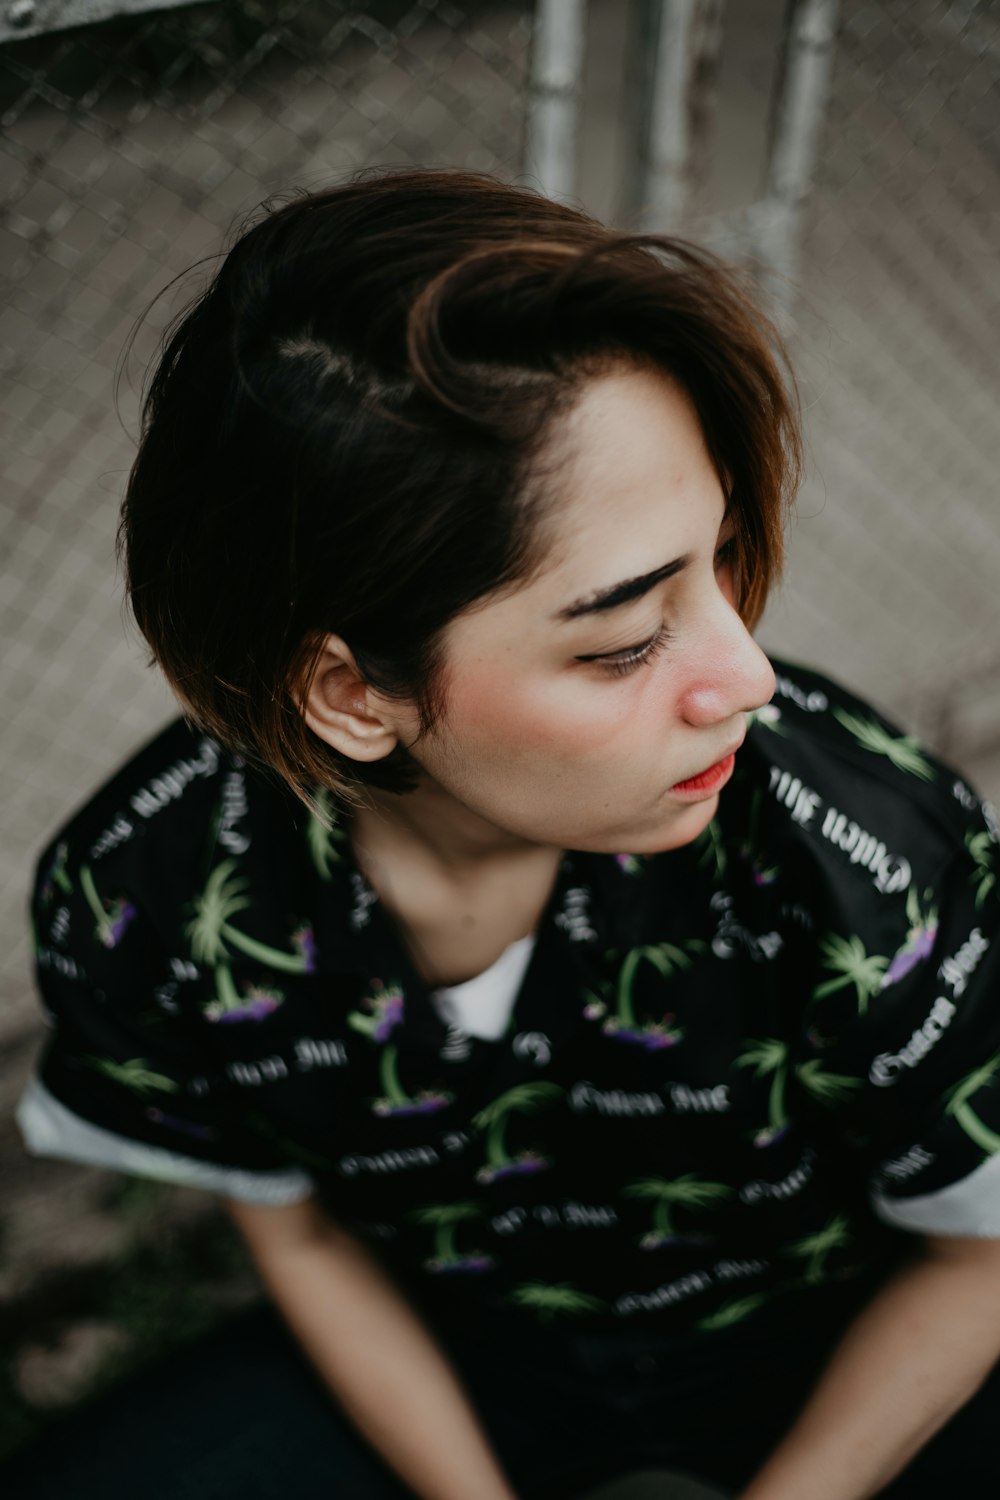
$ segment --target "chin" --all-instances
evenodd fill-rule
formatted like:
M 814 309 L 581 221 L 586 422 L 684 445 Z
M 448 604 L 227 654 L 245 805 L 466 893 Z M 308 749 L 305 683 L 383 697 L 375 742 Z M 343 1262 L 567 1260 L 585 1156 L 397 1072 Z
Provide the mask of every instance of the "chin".
M 708 826 L 717 811 L 720 796 L 716 793 L 703 801 L 675 811 L 667 825 L 633 841 L 624 852 L 639 854 L 665 853 L 686 846 L 698 838 Z
M 692 843 L 701 835 L 716 813 L 720 795 L 717 793 L 703 801 L 683 808 L 672 809 L 669 820 L 661 819 L 657 826 L 639 831 L 637 827 L 632 833 L 625 831 L 604 838 L 565 843 L 564 847 L 593 853 L 647 855 L 669 852 Z

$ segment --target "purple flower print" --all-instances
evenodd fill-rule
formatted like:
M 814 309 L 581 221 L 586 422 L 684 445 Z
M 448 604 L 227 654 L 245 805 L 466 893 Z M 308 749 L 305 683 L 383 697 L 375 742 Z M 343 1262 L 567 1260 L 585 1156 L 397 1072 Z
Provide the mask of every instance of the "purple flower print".
M 626 853 L 614 854 L 615 862 L 623 873 L 632 876 L 639 874 L 643 866 L 642 858 Z
M 229 974 L 217 972 L 217 981 L 220 997 L 204 1008 L 205 1019 L 218 1024 L 230 1024 L 248 1022 L 260 1022 L 280 1006 L 284 998 L 282 994 L 258 985 L 250 985 L 242 996 L 236 992 Z
M 311 926 L 303 924 L 293 932 L 291 940 L 293 947 L 302 959 L 304 963 L 304 972 L 308 974 L 316 973 L 317 964 L 317 949 L 313 930 Z
M 110 903 L 110 908 L 107 913 L 106 925 L 101 932 L 101 943 L 111 950 L 120 942 L 130 924 L 137 914 L 135 906 L 126 899 L 121 898 Z
M 918 964 L 930 956 L 935 946 L 938 930 L 936 920 L 926 927 L 918 926 L 911 930 L 904 945 L 894 956 L 882 980 L 880 988 L 884 990 L 889 986 L 900 981 Z
M 681 1028 L 671 1027 L 667 1023 L 674 1018 L 668 1015 L 662 1023 L 649 1023 L 644 1026 L 623 1025 L 614 1017 L 610 1017 L 605 1020 L 602 1027 L 604 1033 L 618 1041 L 638 1046 L 651 1051 L 663 1050 L 673 1046 L 683 1039 L 683 1032 Z
M 155 1108 L 149 1107 L 143 1112 L 149 1120 L 172 1130 L 200 1139 L 210 1140 L 218 1133 L 213 1128 L 196 1124 L 168 1114 Z
M 753 1144 L 755 1148 L 766 1148 L 782 1139 L 791 1127 L 788 1123 L 777 1127 L 766 1127 L 757 1132 L 753 1138 Z
M 222 1024 L 244 1020 L 260 1021 L 275 1010 L 281 1002 L 281 996 L 251 987 L 248 991 L 245 1005 L 218 1017 Z
M 372 1107 L 375 1114 L 381 1117 L 402 1117 L 432 1113 L 448 1106 L 454 1097 L 450 1094 L 427 1091 L 401 1102 L 395 1102 L 388 1098 L 381 1098 L 375 1101 Z
M 350 1012 L 347 1019 L 352 1028 L 380 1043 L 385 1043 L 404 1018 L 405 995 L 397 984 L 385 986 L 378 980 L 374 980 L 372 994 L 361 1002 L 363 1009 Z
M 507 1160 L 493 1166 L 484 1166 L 477 1171 L 476 1179 L 483 1183 L 494 1183 L 515 1175 L 533 1174 L 547 1169 L 551 1164 L 549 1160 L 533 1152 L 526 1152 L 516 1158 Z
M 481 1252 L 475 1252 L 468 1255 L 455 1257 L 447 1259 L 435 1257 L 424 1262 L 425 1269 L 434 1274 L 470 1273 L 481 1273 L 493 1269 L 495 1262 L 491 1257 Z
M 404 998 L 402 993 L 387 993 L 373 1002 L 376 1024 L 373 1033 L 374 1039 L 379 1042 L 385 1042 L 395 1029 L 401 1024 L 404 1014 Z

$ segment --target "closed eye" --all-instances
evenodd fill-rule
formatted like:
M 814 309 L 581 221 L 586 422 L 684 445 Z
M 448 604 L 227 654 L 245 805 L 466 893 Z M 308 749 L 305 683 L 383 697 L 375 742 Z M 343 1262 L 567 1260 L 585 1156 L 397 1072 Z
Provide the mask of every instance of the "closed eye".
M 666 624 L 661 626 L 656 633 L 645 641 L 631 647 L 606 654 L 592 654 L 577 656 L 576 661 L 597 663 L 611 675 L 622 676 L 653 660 L 667 644 L 672 636 Z

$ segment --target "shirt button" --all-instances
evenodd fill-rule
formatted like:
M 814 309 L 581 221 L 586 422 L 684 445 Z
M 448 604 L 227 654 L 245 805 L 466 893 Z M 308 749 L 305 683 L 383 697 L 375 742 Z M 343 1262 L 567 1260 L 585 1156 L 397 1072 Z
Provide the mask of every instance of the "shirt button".
M 651 1354 L 644 1354 L 637 1357 L 634 1362 L 634 1368 L 637 1373 L 644 1375 L 654 1373 L 657 1367 L 657 1362 L 655 1356 Z

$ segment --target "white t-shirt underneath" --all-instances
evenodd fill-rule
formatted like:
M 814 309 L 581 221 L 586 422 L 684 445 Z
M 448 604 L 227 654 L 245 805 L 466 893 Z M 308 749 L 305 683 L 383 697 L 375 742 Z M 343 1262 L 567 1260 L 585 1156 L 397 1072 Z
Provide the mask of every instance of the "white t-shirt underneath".
M 513 942 L 488 969 L 464 983 L 431 991 L 430 998 L 438 1014 L 446 1024 L 465 1035 L 496 1041 L 504 1034 L 535 945 L 534 934 Z

